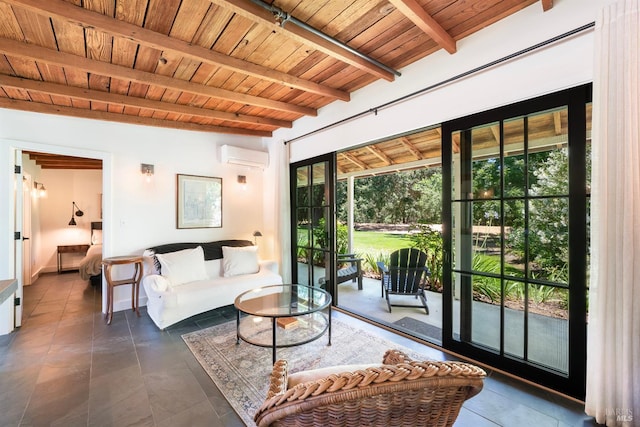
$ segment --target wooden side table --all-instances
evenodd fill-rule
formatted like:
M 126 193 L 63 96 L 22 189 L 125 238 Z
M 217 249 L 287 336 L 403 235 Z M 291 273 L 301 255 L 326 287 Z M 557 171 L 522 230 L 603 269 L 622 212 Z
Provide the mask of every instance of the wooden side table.
M 139 317 L 139 293 L 140 283 L 143 272 L 143 256 L 119 256 L 115 257 L 103 258 L 102 263 L 105 267 L 104 272 L 108 288 L 107 291 L 107 312 L 104 317 L 108 325 L 111 323 L 113 314 L 114 295 L 114 287 L 121 285 L 132 284 L 132 309 Z M 134 272 L 132 278 L 117 280 L 113 280 L 111 272 L 113 265 L 134 265 Z
M 86 254 L 90 246 L 91 245 L 85 244 L 79 244 L 75 245 L 57 245 L 57 272 L 77 270 L 78 267 L 74 268 L 62 269 L 62 254 L 67 253 L 81 253 Z

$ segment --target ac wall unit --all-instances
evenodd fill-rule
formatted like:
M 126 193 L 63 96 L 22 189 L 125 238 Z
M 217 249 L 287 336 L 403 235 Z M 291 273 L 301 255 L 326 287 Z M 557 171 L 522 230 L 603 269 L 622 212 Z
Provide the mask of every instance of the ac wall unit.
M 223 145 L 221 148 L 221 158 L 223 163 L 233 164 L 263 169 L 267 167 L 269 162 L 269 156 L 267 152 L 258 151 L 229 145 Z

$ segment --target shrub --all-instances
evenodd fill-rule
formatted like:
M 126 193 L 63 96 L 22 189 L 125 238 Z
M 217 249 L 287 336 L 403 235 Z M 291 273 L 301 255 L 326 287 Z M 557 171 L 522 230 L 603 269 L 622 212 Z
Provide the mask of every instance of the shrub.
M 410 238 L 412 246 L 426 253 L 427 255 L 427 266 L 431 273 L 428 283 L 428 288 L 431 290 L 441 292 L 442 288 L 443 241 L 441 233 L 428 224 L 418 224 L 414 226 L 418 231 L 411 234 Z

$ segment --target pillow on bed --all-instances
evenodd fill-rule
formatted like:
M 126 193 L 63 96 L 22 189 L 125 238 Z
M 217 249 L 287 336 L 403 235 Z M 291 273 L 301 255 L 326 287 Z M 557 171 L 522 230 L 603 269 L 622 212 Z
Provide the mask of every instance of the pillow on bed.
M 171 286 L 176 286 L 187 283 L 200 280 L 204 280 L 208 278 L 205 268 L 204 259 L 204 252 L 201 246 L 191 249 L 187 249 L 179 251 L 162 254 L 155 254 L 161 266 L 161 274 L 169 280 Z
M 102 244 L 102 230 L 92 230 L 91 235 L 91 244 L 93 245 Z
M 222 246 L 223 258 L 223 276 L 228 277 L 245 274 L 250 274 L 257 273 L 259 269 L 257 246 L 232 247 L 228 246 Z

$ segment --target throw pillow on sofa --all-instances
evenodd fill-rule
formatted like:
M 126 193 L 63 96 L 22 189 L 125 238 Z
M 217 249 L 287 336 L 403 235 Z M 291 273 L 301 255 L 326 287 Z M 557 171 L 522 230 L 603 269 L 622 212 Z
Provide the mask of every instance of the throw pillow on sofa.
M 245 274 L 253 274 L 259 272 L 259 266 L 257 250 L 257 246 L 248 246 L 238 247 L 222 246 L 223 258 L 223 276 L 228 277 Z
M 200 280 L 206 280 L 208 277 L 205 269 L 204 252 L 202 247 L 199 246 L 193 249 L 187 249 L 179 251 L 162 254 L 155 254 L 161 266 L 161 274 L 169 280 L 171 286 L 176 286 L 187 283 Z

